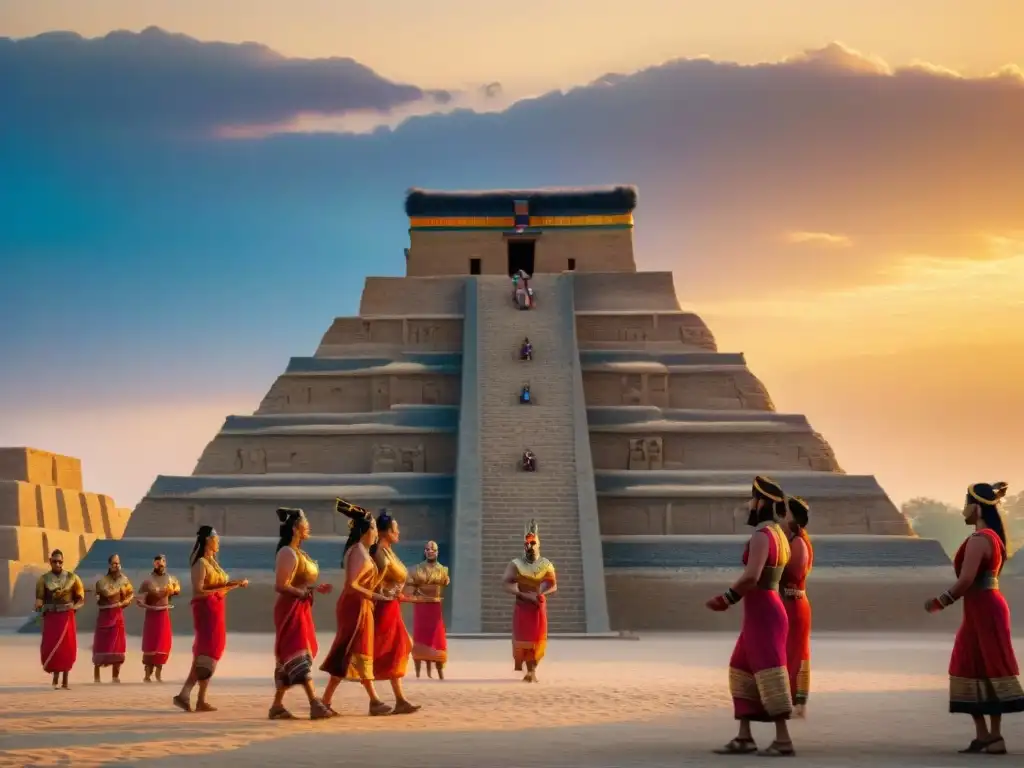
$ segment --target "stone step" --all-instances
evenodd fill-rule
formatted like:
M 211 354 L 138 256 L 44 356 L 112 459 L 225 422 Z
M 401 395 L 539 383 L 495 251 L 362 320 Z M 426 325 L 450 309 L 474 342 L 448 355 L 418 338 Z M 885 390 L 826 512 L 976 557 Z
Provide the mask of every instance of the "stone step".
M 577 632 L 586 629 L 581 552 L 579 547 L 574 424 L 572 417 L 573 388 L 571 358 L 575 351 L 568 346 L 566 332 L 559 324 L 560 295 L 558 277 L 542 276 L 532 281 L 539 305 L 531 311 L 518 311 L 511 302 L 509 281 L 481 280 L 479 291 L 478 343 L 483 351 L 484 372 L 479 391 L 482 472 L 481 501 L 483 532 L 482 568 L 483 584 L 482 618 L 484 631 L 498 631 L 508 624 L 508 597 L 501 592 L 500 577 L 510 559 L 521 553 L 524 526 L 534 517 L 541 527 L 542 551 L 554 561 L 559 573 L 561 599 L 548 604 L 551 624 Z M 539 472 L 530 475 L 520 472 L 519 464 L 524 447 L 537 452 Z M 519 361 L 518 347 L 526 335 L 534 345 L 534 361 Z M 518 405 L 519 390 L 527 380 L 538 405 Z
M 130 516 L 130 510 L 118 508 L 111 497 L 70 488 L 13 480 L 0 480 L 0 526 L 24 526 L 34 528 L 79 533 L 108 538 L 117 538 L 122 534 Z

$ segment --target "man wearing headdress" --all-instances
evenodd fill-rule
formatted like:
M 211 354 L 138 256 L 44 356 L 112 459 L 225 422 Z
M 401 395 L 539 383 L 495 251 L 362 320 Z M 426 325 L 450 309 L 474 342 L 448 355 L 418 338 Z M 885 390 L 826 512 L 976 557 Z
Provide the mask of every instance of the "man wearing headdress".
M 789 756 L 795 754 L 787 723 L 792 713 L 792 703 L 787 662 L 788 617 L 779 592 L 780 581 L 791 552 L 787 536 L 778 523 L 786 516 L 785 494 L 778 483 L 762 475 L 753 479 L 747 524 L 755 529 L 745 548 L 743 556 L 744 573 L 725 593 L 707 601 L 706 607 L 715 611 L 723 611 L 743 600 L 742 628 L 729 663 L 729 683 L 739 730 L 736 737 L 716 752 L 720 754 L 747 754 L 758 751 L 751 732 L 751 721 L 773 722 L 776 728 L 776 737 L 770 747 L 758 753 L 765 756 Z
M 512 633 L 513 655 L 516 672 L 526 668 L 525 682 L 537 682 L 536 668 L 545 655 L 547 639 L 547 624 L 546 599 L 557 590 L 556 572 L 553 563 L 540 555 L 540 542 L 538 526 L 535 520 L 530 520 L 524 536 L 524 555 L 509 562 L 503 577 L 503 586 L 508 593 L 515 596 Z
M 963 619 L 957 633 L 948 669 L 949 681 L 950 712 L 971 715 L 977 735 L 961 753 L 1007 754 L 1006 744 L 1000 728 L 1003 714 L 1024 712 L 1024 690 L 1019 679 L 1020 671 L 1012 643 L 1012 631 L 1009 607 L 999 588 L 999 577 L 1007 556 L 1007 536 L 999 505 L 1007 490 L 1007 483 L 978 483 L 968 487 L 963 512 L 965 523 L 976 529 L 963 543 L 954 557 L 954 569 L 958 580 L 949 590 L 926 602 L 925 609 L 934 614 L 963 599 Z
M 417 565 L 410 575 L 407 584 L 413 595 L 431 601 L 414 603 L 413 616 L 414 620 L 412 653 L 417 677 L 420 677 L 422 662 L 426 663 L 427 675 L 431 677 L 432 667 L 436 667 L 439 679 L 444 679 L 443 668 L 447 661 L 447 640 L 442 608 L 443 590 L 451 584 L 448 568 L 438 562 L 439 552 L 437 542 L 428 541 L 424 550 L 424 561 Z
M 169 610 L 172 608 L 171 599 L 181 593 L 181 587 L 179 581 L 167 572 L 166 558 L 162 553 L 154 557 L 152 574 L 141 583 L 137 604 L 146 611 L 144 620 L 141 649 L 145 675 L 144 682 L 151 682 L 155 673 L 156 682 L 162 682 L 162 669 L 169 659 L 172 647 L 173 633 Z

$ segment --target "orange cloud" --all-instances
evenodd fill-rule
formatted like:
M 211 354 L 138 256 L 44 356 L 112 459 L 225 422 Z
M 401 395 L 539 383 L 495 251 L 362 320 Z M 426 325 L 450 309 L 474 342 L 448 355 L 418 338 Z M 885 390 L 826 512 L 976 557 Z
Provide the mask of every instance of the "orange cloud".
M 841 247 L 849 247 L 853 244 L 851 239 L 845 235 L 822 232 L 798 231 L 787 233 L 785 237 L 786 241 L 793 244 L 817 244 L 826 246 Z

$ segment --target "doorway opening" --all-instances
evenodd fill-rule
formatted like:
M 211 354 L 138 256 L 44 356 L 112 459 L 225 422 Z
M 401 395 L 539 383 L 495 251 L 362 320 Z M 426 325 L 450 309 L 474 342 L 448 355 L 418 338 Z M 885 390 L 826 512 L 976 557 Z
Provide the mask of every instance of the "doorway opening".
M 576 258 L 568 258 L 568 271 L 575 271 L 576 267 Z
M 534 271 L 536 240 L 510 239 L 507 242 L 508 254 L 508 273 L 510 277 L 522 269 L 528 275 L 532 275 Z
M 477 258 L 470 258 L 470 275 L 481 275 L 481 259 Z

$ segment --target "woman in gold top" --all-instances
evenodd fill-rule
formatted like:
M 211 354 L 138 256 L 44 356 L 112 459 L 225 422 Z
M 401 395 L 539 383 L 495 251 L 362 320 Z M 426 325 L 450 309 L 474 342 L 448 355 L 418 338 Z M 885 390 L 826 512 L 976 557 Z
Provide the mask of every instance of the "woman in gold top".
M 196 541 L 190 558 L 193 595 L 191 602 L 194 625 L 193 662 L 188 676 L 179 694 L 172 699 L 174 705 L 186 711 L 192 711 L 190 700 L 192 688 L 198 683 L 199 692 L 195 711 L 217 711 L 206 699 L 208 686 L 226 646 L 226 623 L 225 596 L 230 591 L 248 586 L 248 580 L 231 580 L 218 563 L 219 538 L 212 526 L 204 525 L 198 529 Z
M 95 591 L 99 610 L 94 635 L 93 650 L 94 682 L 99 684 L 101 667 L 112 666 L 112 683 L 120 683 L 119 675 L 120 669 L 125 660 L 126 650 L 126 636 L 123 609 L 132 603 L 134 596 L 134 589 L 128 578 L 122 573 L 119 556 L 115 553 L 108 558 L 108 572 L 95 583 Z
M 384 510 L 377 517 L 378 542 L 370 547 L 369 551 L 381 576 L 379 592 L 389 599 L 377 602 L 374 608 L 374 649 L 373 666 L 375 680 L 389 680 L 395 697 L 395 705 L 391 714 L 410 714 L 419 710 L 421 706 L 412 704 L 405 698 L 401 680 L 405 676 L 412 647 L 412 642 L 404 623 L 401 611 L 401 601 L 416 602 L 414 598 L 404 596 L 404 591 L 408 578 L 408 570 L 391 546 L 400 540 L 400 531 L 397 521 Z
M 77 575 L 63 569 L 63 553 L 58 548 L 50 553 L 50 570 L 37 580 L 35 610 L 41 613 L 43 626 L 40 653 L 43 670 L 52 674 L 52 684 L 55 690 L 59 685 L 65 690 L 69 688 L 68 676 L 77 658 L 76 611 L 85 604 L 85 588 Z
M 269 719 L 296 719 L 284 706 L 284 695 L 289 688 L 300 684 L 306 693 L 310 708 L 310 719 L 322 719 L 331 716 L 331 711 L 317 698 L 311 675 L 313 661 L 318 649 L 315 626 L 312 615 L 312 606 L 315 593 L 326 594 L 332 590 L 329 583 L 317 585 L 319 573 L 318 564 L 301 549 L 301 543 L 310 537 L 310 525 L 302 509 L 281 508 L 276 511 L 281 524 L 275 564 L 275 590 L 278 594 L 274 609 L 276 670 L 275 675 L 276 694 L 269 711 Z
M 342 680 L 356 680 L 361 682 L 370 699 L 369 715 L 389 715 L 392 708 L 380 700 L 374 687 L 374 602 L 393 600 L 376 591 L 380 581 L 379 573 L 368 548 L 378 540 L 376 523 L 368 510 L 338 499 L 336 503 L 337 511 L 349 518 L 349 535 L 345 545 L 342 562 L 344 585 L 336 605 L 337 630 L 333 644 L 320 668 L 331 676 L 323 694 L 323 703 L 334 714 L 331 704 L 335 692 Z

